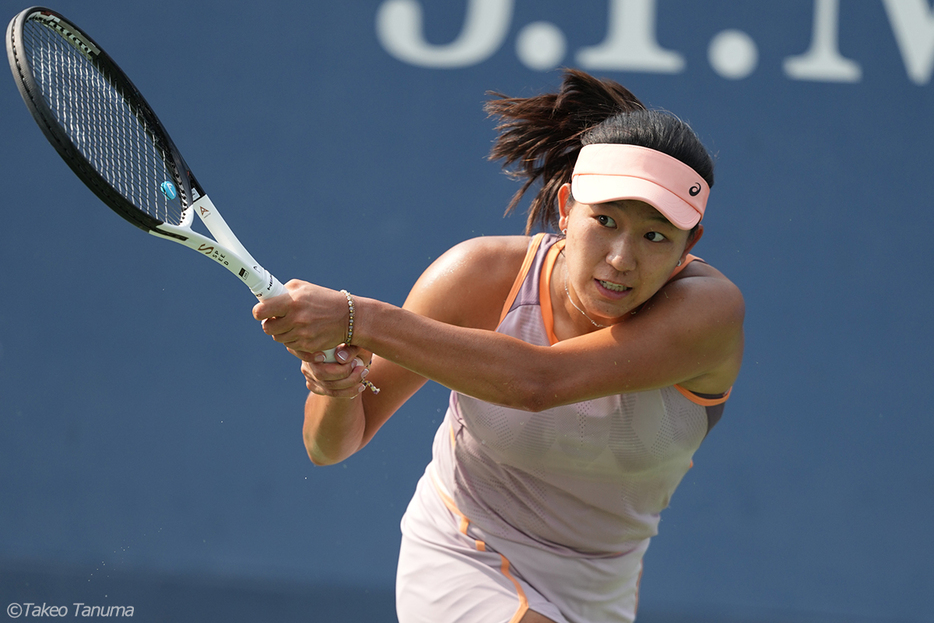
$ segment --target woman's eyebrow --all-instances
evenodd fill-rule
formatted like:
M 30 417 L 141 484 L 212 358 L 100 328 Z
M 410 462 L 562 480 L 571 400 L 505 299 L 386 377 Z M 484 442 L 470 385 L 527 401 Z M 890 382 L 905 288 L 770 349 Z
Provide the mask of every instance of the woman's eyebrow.
M 639 200 L 631 200 L 623 199 L 621 200 L 611 201 L 600 204 L 595 204 L 595 206 L 602 206 L 622 212 L 627 211 L 627 202 L 631 201 L 635 201 L 650 209 L 645 211 L 644 219 L 648 221 L 660 223 L 676 229 L 678 228 L 666 217 L 662 213 L 652 206 Z

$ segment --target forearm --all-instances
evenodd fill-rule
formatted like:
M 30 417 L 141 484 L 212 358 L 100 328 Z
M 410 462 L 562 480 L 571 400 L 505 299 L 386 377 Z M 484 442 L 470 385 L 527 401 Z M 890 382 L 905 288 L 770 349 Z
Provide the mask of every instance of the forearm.
M 608 329 L 570 338 L 550 346 L 539 346 L 487 329 L 466 328 L 442 322 L 371 299 L 360 299 L 354 342 L 413 372 L 456 391 L 495 404 L 535 412 L 553 407 L 614 394 L 651 390 L 697 379 L 728 359 L 734 324 L 722 322 L 723 313 L 716 310 L 716 301 L 707 301 L 721 292 L 716 288 L 704 295 L 696 295 L 699 305 L 685 306 L 683 288 L 677 288 L 652 309 L 631 320 Z M 733 380 L 717 384 L 716 392 L 725 391 Z
M 306 449 L 312 462 L 320 466 L 338 463 L 355 453 L 362 445 L 365 426 L 365 422 L 362 397 L 350 399 L 344 398 L 333 398 L 310 393 L 305 404 L 303 436 Z
M 541 397 L 535 373 L 529 374 L 543 354 L 543 349 L 511 337 L 487 330 L 463 328 L 436 321 L 380 301 L 358 297 L 358 318 L 353 342 L 400 366 L 462 393 L 490 402 L 521 409 L 539 410 Z

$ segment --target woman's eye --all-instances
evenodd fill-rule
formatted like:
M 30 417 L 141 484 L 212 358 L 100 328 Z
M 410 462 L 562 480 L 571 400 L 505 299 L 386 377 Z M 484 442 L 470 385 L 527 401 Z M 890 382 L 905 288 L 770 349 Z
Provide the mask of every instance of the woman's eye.
M 616 223 L 612 218 L 606 215 L 597 215 L 596 219 L 602 226 L 607 227 L 615 227 Z
M 653 242 L 660 242 L 666 239 L 664 235 L 659 232 L 648 232 L 645 237 L 649 240 Z

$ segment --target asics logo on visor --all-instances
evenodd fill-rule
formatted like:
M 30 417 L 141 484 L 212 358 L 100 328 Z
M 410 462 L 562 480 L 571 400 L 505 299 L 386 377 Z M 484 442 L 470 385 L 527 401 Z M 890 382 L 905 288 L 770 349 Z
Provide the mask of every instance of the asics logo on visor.
M 689 190 L 689 194 L 693 197 L 698 195 L 701 192 L 702 188 L 700 183 L 696 183 L 696 184 L 692 186 Z

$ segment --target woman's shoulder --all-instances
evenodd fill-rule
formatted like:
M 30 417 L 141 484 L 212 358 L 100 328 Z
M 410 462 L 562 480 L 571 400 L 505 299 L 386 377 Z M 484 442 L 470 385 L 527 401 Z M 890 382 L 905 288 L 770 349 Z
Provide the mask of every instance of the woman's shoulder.
M 495 328 L 503 304 L 521 267 L 532 239 L 527 236 L 483 236 L 464 241 L 451 248 L 434 261 L 421 276 L 410 294 L 406 306 L 418 312 L 452 324 L 482 328 Z
M 669 280 L 668 284 L 674 284 L 680 282 L 683 286 L 704 288 L 711 288 L 717 291 L 721 297 L 726 297 L 726 301 L 736 304 L 742 305 L 743 299 L 739 287 L 714 266 L 699 258 L 694 258 L 685 268 Z
M 716 359 L 719 363 L 697 377 L 678 383 L 683 388 L 700 394 L 722 394 L 730 388 L 738 375 L 741 366 L 744 347 L 743 328 L 745 305 L 741 290 L 720 271 L 706 262 L 695 260 L 669 281 L 653 299 L 647 307 L 651 307 L 663 301 L 682 301 L 674 324 L 669 326 L 691 327 L 684 333 L 700 346 L 710 359 Z
M 514 236 L 482 236 L 466 240 L 452 247 L 447 253 L 454 255 L 466 255 L 475 260 L 481 260 L 487 258 L 495 260 L 502 260 L 509 257 L 519 256 L 521 262 L 533 238 L 529 236 Z

